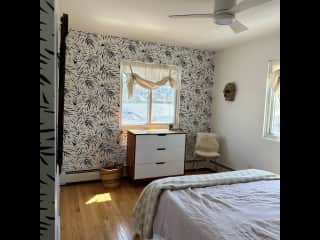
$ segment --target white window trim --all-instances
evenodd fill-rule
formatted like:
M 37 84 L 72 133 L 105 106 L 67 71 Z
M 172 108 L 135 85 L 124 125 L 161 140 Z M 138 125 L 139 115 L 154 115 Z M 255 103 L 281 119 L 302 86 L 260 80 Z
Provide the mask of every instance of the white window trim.
M 171 123 L 153 124 L 151 122 L 151 118 L 152 104 L 151 104 L 152 90 L 148 90 L 151 92 L 149 95 L 148 110 L 149 111 L 148 118 L 148 123 L 146 124 L 122 124 L 122 105 L 123 107 L 122 98 L 122 90 L 124 86 L 123 85 L 122 75 L 123 71 L 123 64 L 131 63 L 134 62 L 138 62 L 136 61 L 122 61 L 120 64 L 120 110 L 119 127 L 124 130 L 131 129 L 167 129 Z M 166 64 L 163 65 L 171 66 L 175 67 L 177 70 L 177 76 L 180 86 L 180 88 L 175 90 L 175 104 L 174 123 L 173 121 L 174 128 L 178 128 L 179 126 L 179 122 L 180 100 L 181 78 L 181 69 L 179 66 L 175 66 Z M 147 65 L 148 64 L 153 64 L 151 63 L 147 63 L 139 62 Z
M 272 96 L 273 98 L 272 89 L 270 85 L 270 78 L 272 70 L 272 60 L 269 60 L 268 66 L 268 70 L 266 86 L 265 103 L 264 114 L 263 133 L 263 139 L 269 140 L 271 141 L 280 142 L 280 135 L 272 134 L 271 131 L 271 127 L 272 119 L 271 121 L 272 114 L 271 114 L 273 106 L 273 101 L 271 101 Z

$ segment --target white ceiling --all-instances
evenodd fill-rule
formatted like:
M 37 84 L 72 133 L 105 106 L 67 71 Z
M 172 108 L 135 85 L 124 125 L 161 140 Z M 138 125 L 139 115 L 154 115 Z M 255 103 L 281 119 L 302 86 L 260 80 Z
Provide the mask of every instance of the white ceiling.
M 248 10 L 238 14 L 236 18 L 246 25 L 250 30 L 235 35 L 230 28 L 226 26 L 216 26 L 211 19 L 170 19 L 167 15 L 174 14 L 201 13 L 208 13 L 213 12 L 214 5 L 213 0 L 59 0 L 58 5 L 60 15 L 66 12 L 69 16 L 69 28 L 90 32 L 106 34 L 134 39 L 160 42 L 172 45 L 218 50 L 235 45 L 276 32 L 280 31 L 280 0 L 276 0 Z

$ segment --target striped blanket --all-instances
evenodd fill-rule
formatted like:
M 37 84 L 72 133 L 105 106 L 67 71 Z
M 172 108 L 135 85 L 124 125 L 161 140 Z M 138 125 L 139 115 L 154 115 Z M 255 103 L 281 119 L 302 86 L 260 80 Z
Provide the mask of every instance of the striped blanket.
M 247 170 L 242 170 L 227 172 L 197 175 L 180 176 L 176 177 L 170 177 L 156 180 L 147 185 L 141 193 L 133 211 L 134 222 L 143 239 L 152 239 L 153 235 L 153 222 L 157 209 L 157 208 L 162 191 L 167 190 L 176 190 L 190 188 L 196 188 L 238 183 L 250 182 L 253 181 L 273 179 L 280 179 L 279 175 L 267 171 L 254 169 L 245 169 Z

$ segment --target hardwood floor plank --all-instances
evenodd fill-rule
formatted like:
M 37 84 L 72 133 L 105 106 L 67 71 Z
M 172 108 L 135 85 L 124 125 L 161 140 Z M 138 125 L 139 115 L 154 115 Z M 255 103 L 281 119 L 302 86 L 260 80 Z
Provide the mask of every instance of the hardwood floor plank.
M 139 236 L 136 236 L 136 231 L 134 227 L 132 216 L 132 210 L 139 196 L 143 189 L 149 182 L 140 182 L 134 183 L 128 179 L 124 178 L 118 188 L 112 189 L 105 189 L 100 181 L 92 182 L 72 184 L 61 187 L 61 240 L 139 240 Z M 193 174 L 210 173 L 207 171 L 188 171 L 185 175 Z
M 132 210 L 142 190 L 147 183 L 142 183 L 134 184 L 127 179 L 123 179 L 120 186 L 115 189 L 105 189 L 101 182 L 92 182 L 67 185 L 61 187 L 61 239 L 64 240 L 119 240 L 130 240 L 134 239 L 135 231 L 132 218 Z

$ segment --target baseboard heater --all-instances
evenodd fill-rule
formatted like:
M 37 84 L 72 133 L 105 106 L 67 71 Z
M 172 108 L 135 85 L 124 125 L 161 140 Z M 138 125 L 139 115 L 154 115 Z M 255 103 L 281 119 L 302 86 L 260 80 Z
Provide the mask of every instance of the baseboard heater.
M 223 168 L 228 170 L 231 171 L 235 171 L 235 169 L 229 167 L 217 162 L 210 160 L 211 163 Z
M 99 180 L 100 178 L 100 176 L 99 169 L 91 169 L 89 170 L 71 171 L 66 172 L 62 172 L 60 178 L 60 182 L 63 186 L 63 184 L 78 182 L 83 182 L 88 181 Z
M 92 169 L 88 170 L 80 170 L 74 171 L 62 172 L 60 176 L 60 185 L 62 185 L 70 183 L 82 182 L 91 181 L 100 180 L 100 169 Z M 127 167 L 125 164 L 123 167 L 123 171 L 122 176 L 125 177 L 127 176 Z

